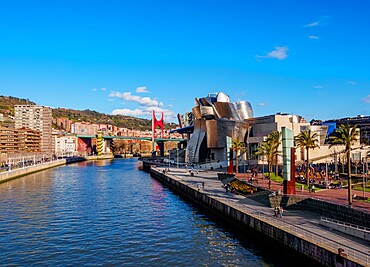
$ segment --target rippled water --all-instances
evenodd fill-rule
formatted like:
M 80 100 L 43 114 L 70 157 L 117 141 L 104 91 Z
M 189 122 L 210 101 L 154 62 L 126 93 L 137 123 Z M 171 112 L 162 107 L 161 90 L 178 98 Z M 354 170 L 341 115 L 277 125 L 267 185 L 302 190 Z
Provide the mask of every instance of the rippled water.
M 255 240 L 239 234 L 182 199 L 145 173 L 137 170 L 134 158 L 121 160 L 87 162 L 55 168 L 17 179 L 0 185 L 0 265 L 38 266 L 42 265 L 71 266 L 208 266 L 287 266 L 286 260 L 281 259 Z

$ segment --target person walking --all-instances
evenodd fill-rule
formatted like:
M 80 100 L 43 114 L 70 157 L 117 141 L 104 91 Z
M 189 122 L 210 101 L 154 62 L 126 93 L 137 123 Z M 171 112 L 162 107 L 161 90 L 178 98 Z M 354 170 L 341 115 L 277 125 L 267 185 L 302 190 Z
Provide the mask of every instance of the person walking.
M 276 217 L 277 219 L 278 213 L 278 208 L 277 205 L 274 209 L 274 217 Z
M 282 207 L 280 205 L 279 214 L 281 219 L 283 215 L 283 211 L 284 212 Z

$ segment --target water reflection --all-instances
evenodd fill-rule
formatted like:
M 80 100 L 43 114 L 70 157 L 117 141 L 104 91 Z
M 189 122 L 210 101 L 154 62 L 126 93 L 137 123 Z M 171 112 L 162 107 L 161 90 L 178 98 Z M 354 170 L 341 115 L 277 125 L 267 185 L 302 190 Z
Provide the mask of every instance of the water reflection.
M 257 243 L 241 236 L 211 216 L 201 212 L 191 204 L 185 201 L 145 173 L 136 170 L 136 159 L 118 160 L 98 162 L 85 162 L 52 169 L 20 178 L 0 185 L 0 243 L 5 244 L 0 251 L 0 261 L 6 265 L 36 266 L 43 265 L 76 266 L 81 265 L 146 266 L 288 266 Z

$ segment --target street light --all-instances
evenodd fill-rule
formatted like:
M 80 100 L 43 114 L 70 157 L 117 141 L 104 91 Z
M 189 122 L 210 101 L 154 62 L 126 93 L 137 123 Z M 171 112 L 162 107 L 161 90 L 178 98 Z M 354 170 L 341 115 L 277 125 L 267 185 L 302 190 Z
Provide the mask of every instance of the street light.
M 329 187 L 328 186 L 328 164 L 326 159 L 325 165 L 326 163 L 325 168 L 326 166 L 325 173 L 325 188 Z
M 365 168 L 364 161 L 362 162 L 363 168 L 363 176 L 362 174 L 363 178 L 363 198 L 365 198 L 365 182 L 366 172 Z
M 176 151 L 177 149 L 177 168 L 179 168 L 179 152 L 178 154 L 179 149 L 177 147 Z

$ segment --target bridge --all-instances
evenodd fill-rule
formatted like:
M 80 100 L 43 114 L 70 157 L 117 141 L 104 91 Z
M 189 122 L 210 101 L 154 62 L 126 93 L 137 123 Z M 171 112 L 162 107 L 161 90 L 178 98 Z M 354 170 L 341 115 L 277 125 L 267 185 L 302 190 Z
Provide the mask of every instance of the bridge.
M 123 136 L 104 135 L 100 134 L 94 135 L 77 135 L 78 151 L 92 151 L 96 149 L 97 154 L 111 153 L 112 151 L 111 145 L 114 139 L 117 140 L 141 141 L 145 141 L 152 142 L 152 138 L 150 137 Z M 159 150 L 162 157 L 164 153 L 164 142 L 181 142 L 187 139 L 167 138 L 154 138 L 154 142 L 158 144 Z M 93 146 L 92 139 L 96 138 L 96 145 Z
M 108 140 L 114 139 L 129 140 L 135 140 L 148 141 L 152 141 L 152 138 L 150 137 L 142 137 L 124 136 L 115 136 L 105 135 L 104 134 L 103 139 Z M 179 142 L 184 141 L 187 139 L 168 138 L 155 138 L 154 140 L 156 143 L 161 142 L 170 142 L 168 141 Z M 78 138 L 96 138 L 99 136 L 95 135 L 77 135 Z

